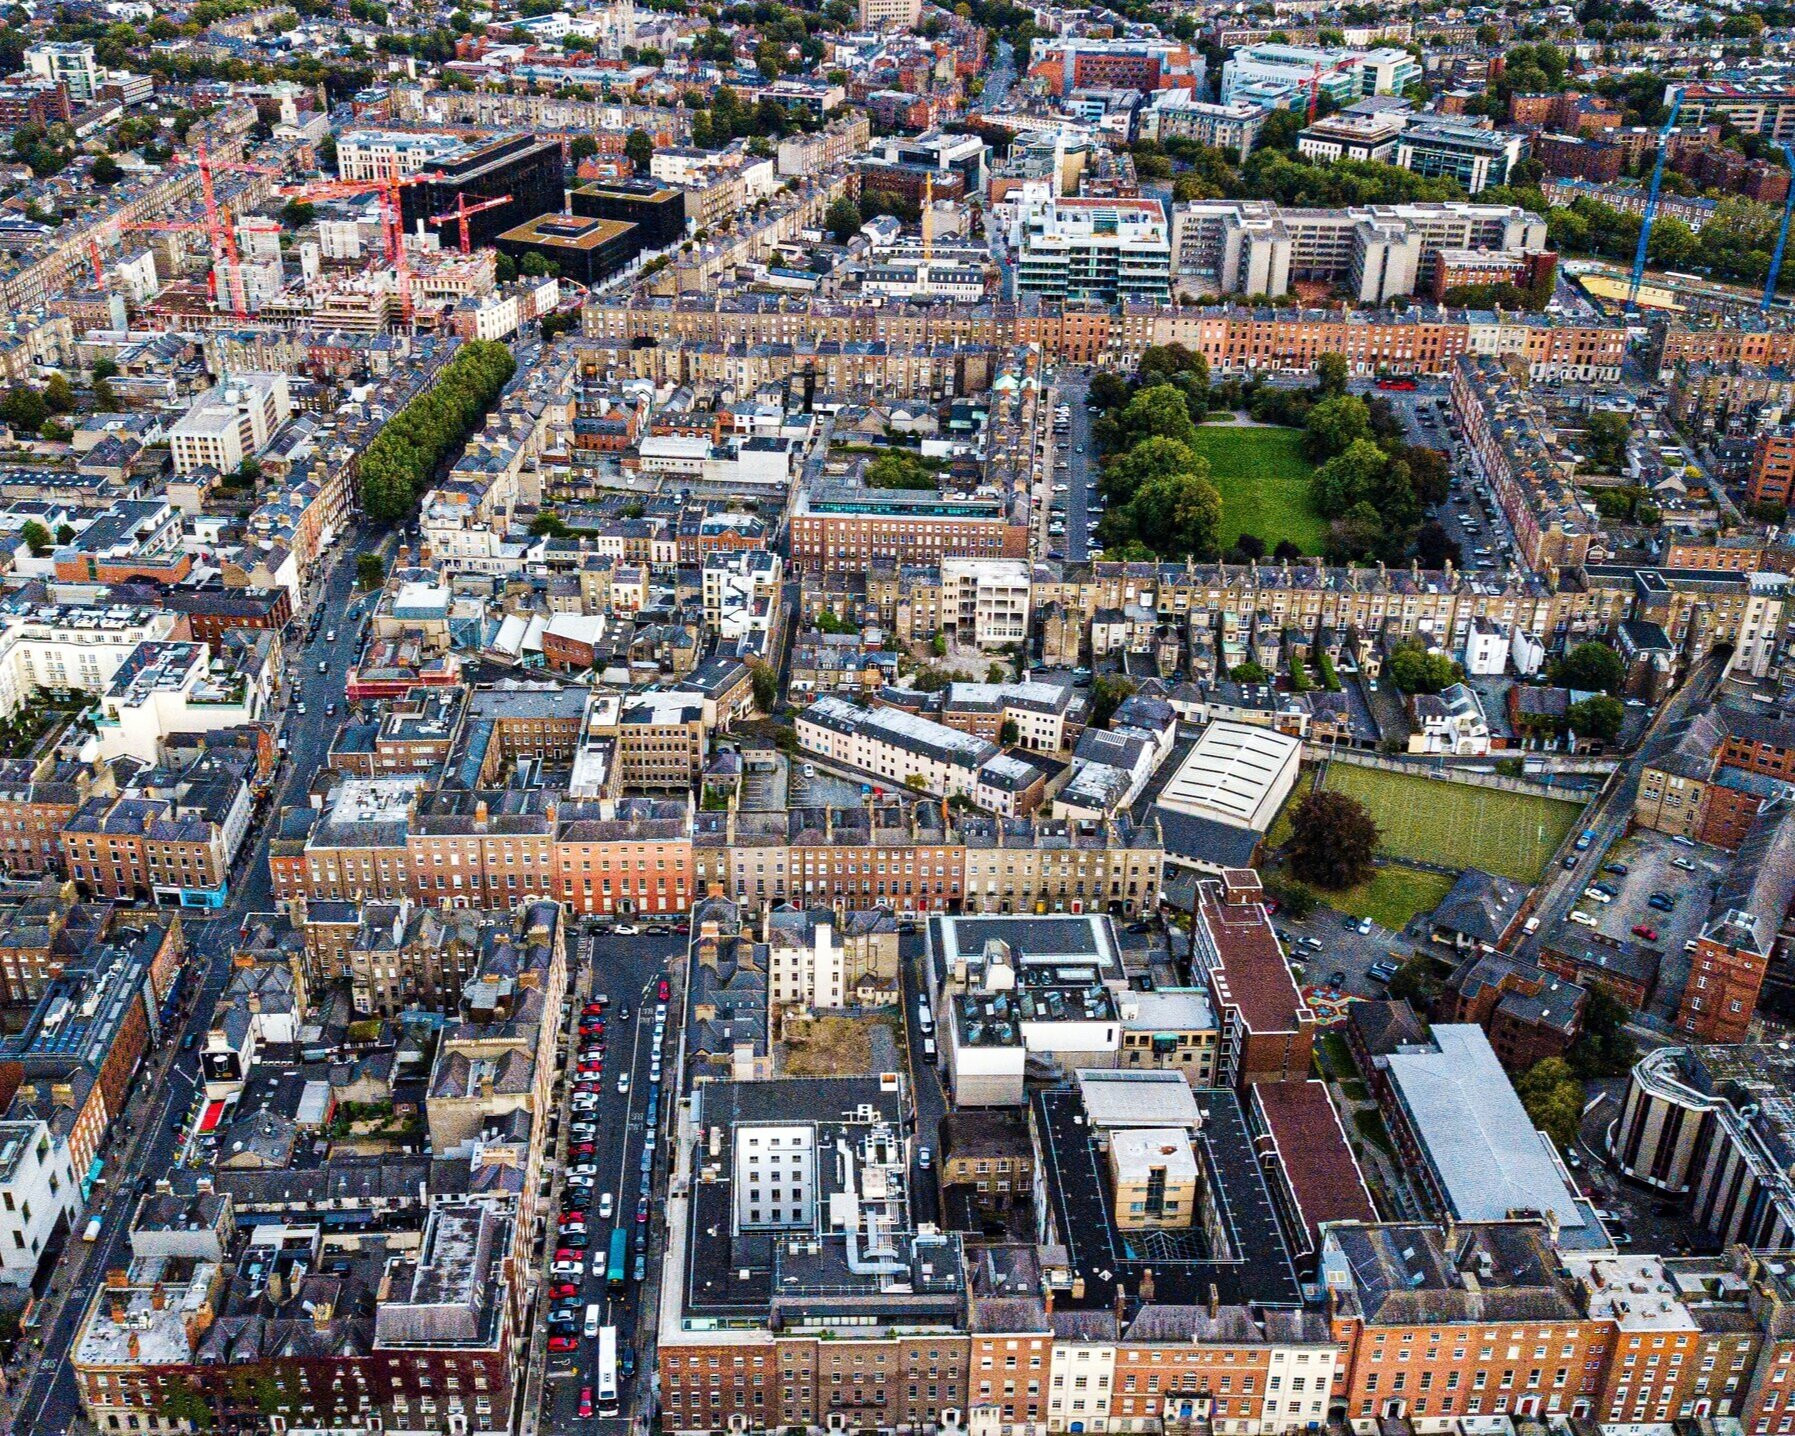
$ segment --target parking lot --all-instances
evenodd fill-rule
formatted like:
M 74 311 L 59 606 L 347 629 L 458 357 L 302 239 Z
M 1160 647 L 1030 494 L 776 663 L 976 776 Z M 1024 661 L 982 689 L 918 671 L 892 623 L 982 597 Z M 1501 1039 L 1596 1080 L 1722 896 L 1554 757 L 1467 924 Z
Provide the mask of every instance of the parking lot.
M 1333 909 L 1321 905 L 1308 919 L 1299 921 L 1282 911 L 1274 916 L 1274 925 L 1287 951 L 1296 980 L 1305 993 L 1325 1007 L 1330 997 L 1380 999 L 1386 995 L 1385 985 L 1367 976 L 1372 965 L 1385 961 L 1400 963 L 1414 950 L 1414 943 L 1372 922 L 1368 932 L 1360 932 L 1360 923 Z M 1331 979 L 1337 971 L 1345 978 L 1336 990 Z M 1333 1013 L 1322 1013 L 1321 1021 L 1332 1020 Z
M 1690 970 L 1686 945 L 1694 939 L 1705 915 L 1714 884 L 1725 870 L 1727 855 L 1719 849 L 1679 843 L 1666 835 L 1638 829 L 1631 836 L 1609 848 L 1602 867 L 1584 874 L 1584 887 L 1573 911 L 1587 913 L 1596 923 L 1592 930 L 1612 940 L 1644 943 L 1661 955 L 1661 970 L 1648 1013 L 1668 1021 L 1680 998 Z M 1599 882 L 1617 894 L 1606 904 L 1588 896 L 1588 889 Z M 1676 902 L 1669 913 L 1650 906 L 1654 892 L 1664 893 Z M 1633 930 L 1637 927 L 1652 931 L 1655 940 Z M 1624 875 L 1608 870 L 1616 864 L 1627 869 Z

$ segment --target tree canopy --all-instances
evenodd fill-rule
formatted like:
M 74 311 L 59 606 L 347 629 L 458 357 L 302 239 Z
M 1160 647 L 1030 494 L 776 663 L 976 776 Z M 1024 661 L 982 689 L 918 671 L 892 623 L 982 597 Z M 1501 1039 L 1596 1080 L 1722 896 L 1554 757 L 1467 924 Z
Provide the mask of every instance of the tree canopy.
M 373 521 L 393 525 L 411 514 L 443 458 L 464 441 L 498 397 L 517 367 L 509 349 L 501 343 L 475 340 L 464 344 L 439 374 L 432 387 L 411 401 L 381 430 L 362 455 L 359 471 L 363 508 Z
M 1381 834 L 1366 806 L 1350 795 L 1324 790 L 1305 797 L 1292 815 L 1292 834 L 1285 851 L 1296 877 L 1319 888 L 1335 890 L 1353 887 L 1369 879 L 1373 870 L 1373 859 Z

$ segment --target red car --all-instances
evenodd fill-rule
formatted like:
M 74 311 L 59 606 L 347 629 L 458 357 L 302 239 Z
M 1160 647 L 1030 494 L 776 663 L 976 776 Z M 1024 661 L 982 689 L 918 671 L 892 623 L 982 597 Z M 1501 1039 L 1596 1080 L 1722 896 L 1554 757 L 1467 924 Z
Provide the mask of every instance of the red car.
M 580 1143 L 572 1146 L 569 1150 L 571 1156 L 590 1156 L 595 1155 L 595 1145 L 591 1143 Z
M 554 1285 L 551 1289 L 551 1296 L 556 1299 L 569 1299 L 581 1295 L 581 1289 L 577 1284 L 564 1282 Z
M 605 1011 L 605 1004 L 596 1001 L 587 1003 L 583 1009 L 583 1015 L 588 1017 L 600 1015 Z
M 549 1336 L 547 1348 L 550 1353 L 563 1353 L 578 1352 L 580 1341 L 579 1336 L 559 1335 Z
M 1631 930 L 1633 934 L 1648 942 L 1655 942 L 1658 938 L 1658 933 L 1656 929 L 1646 924 L 1635 924 Z
M 560 1248 L 556 1250 L 554 1259 L 556 1262 L 575 1263 L 583 1261 L 583 1254 L 570 1248 Z
M 584 1419 L 590 1419 L 593 1414 L 592 1388 L 584 1385 L 581 1389 L 578 1415 Z
M 670 997 L 670 985 L 668 979 L 664 978 L 659 980 L 657 991 L 657 997 L 659 1001 L 664 1002 L 668 1001 Z
M 603 1064 L 599 1061 L 594 1060 L 581 1062 L 578 1069 L 580 1073 L 602 1074 Z
M 560 1226 L 585 1225 L 585 1215 L 577 1210 L 571 1210 L 561 1214 L 559 1221 Z

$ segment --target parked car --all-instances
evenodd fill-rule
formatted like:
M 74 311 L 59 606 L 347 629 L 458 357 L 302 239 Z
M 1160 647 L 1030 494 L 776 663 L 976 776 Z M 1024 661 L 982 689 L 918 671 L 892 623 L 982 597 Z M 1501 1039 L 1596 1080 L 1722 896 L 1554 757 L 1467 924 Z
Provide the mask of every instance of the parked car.
M 670 984 L 667 978 L 663 977 L 659 981 L 657 987 L 657 1001 L 664 1003 L 670 1001 Z
M 1602 871 L 1622 877 L 1629 875 L 1630 868 L 1625 863 L 1617 862 L 1608 862 L 1604 866 Z
M 578 1335 L 562 1334 L 550 1335 L 547 1345 L 549 1353 L 573 1353 L 578 1351 L 580 1343 Z
M 619 935 L 639 935 L 641 929 L 638 925 L 627 923 L 620 923 L 615 925 L 612 931 Z
M 1685 856 L 1677 855 L 1671 859 L 1672 866 L 1684 871 L 1692 872 L 1696 870 L 1696 864 Z
M 1648 942 L 1656 942 L 1658 938 L 1658 931 L 1652 926 L 1642 923 L 1633 925 L 1631 930 L 1633 934 Z
M 1592 885 L 1584 890 L 1584 897 L 1603 904 L 1609 904 L 1613 899 L 1614 894 L 1610 891 L 1606 891 L 1599 885 Z
M 1598 919 L 1592 914 L 1580 909 L 1574 909 L 1567 915 L 1571 921 L 1587 927 L 1594 928 L 1599 926 Z

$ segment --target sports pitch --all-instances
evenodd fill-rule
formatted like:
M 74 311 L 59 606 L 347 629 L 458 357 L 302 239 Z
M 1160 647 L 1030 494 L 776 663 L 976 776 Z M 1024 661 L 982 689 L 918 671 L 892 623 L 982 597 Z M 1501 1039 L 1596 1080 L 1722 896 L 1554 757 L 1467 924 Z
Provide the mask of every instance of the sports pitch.
M 1329 764 L 1325 784 L 1329 790 L 1347 793 L 1365 804 L 1382 831 L 1382 850 L 1389 855 L 1461 869 L 1471 867 L 1526 883 L 1537 882 L 1557 848 L 1578 823 L 1584 806 L 1580 803 L 1389 772 L 1337 762 Z

